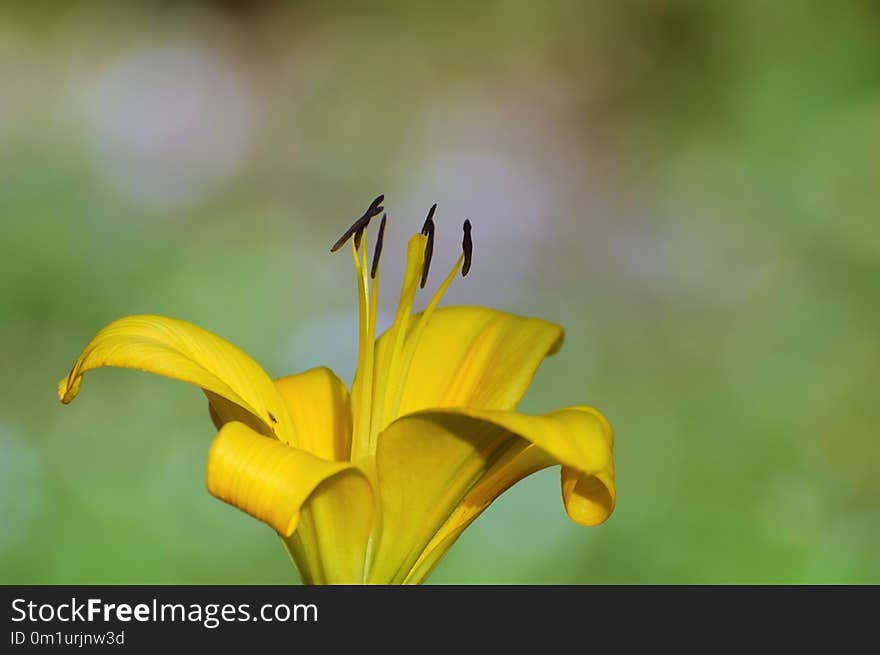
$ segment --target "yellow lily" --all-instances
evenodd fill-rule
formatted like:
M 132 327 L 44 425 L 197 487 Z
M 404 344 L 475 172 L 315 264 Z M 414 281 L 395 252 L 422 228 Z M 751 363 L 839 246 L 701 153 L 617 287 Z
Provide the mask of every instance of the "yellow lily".
M 351 239 L 358 286 L 360 328 L 358 364 L 351 391 L 329 368 L 318 368 L 274 380 L 248 355 L 220 337 L 185 321 L 153 315 L 127 316 L 106 326 L 88 343 L 68 375 L 59 384 L 59 400 L 69 404 L 78 393 L 84 373 L 104 365 L 137 369 L 185 381 L 204 389 L 217 432 L 207 459 L 207 487 L 211 494 L 268 524 L 277 532 L 306 584 L 421 584 L 466 527 L 501 493 L 525 476 L 551 465 L 560 464 L 564 506 L 574 522 L 593 526 L 607 519 L 615 505 L 612 426 L 597 410 L 586 406 L 568 407 L 538 417 L 514 412 L 543 358 L 558 351 L 563 339 L 562 327 L 540 319 L 522 317 L 483 307 L 438 307 L 439 301 L 458 273 L 468 274 L 472 250 L 470 222 L 464 224 L 463 252 L 423 312 L 412 313 L 417 288 L 425 286 L 434 244 L 433 206 L 421 232 L 409 239 L 406 269 L 393 325 L 376 340 L 379 266 L 386 220 L 383 214 L 371 267 L 368 263 L 366 230 L 371 218 L 383 212 L 381 195 L 331 249 L 335 252 Z

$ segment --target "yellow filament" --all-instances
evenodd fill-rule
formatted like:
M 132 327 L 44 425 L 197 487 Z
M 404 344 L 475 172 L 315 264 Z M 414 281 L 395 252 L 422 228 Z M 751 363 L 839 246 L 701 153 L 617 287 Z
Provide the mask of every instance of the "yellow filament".
M 403 357 L 402 371 L 398 382 L 393 405 L 391 415 L 396 416 L 398 412 L 412 361 L 422 335 L 439 303 L 460 270 L 464 260 L 464 254 L 461 254 L 450 272 L 444 280 L 421 315 L 410 337 L 406 342 Z
M 368 446 L 368 452 L 372 453 L 373 441 L 371 431 L 373 404 L 372 400 L 375 372 L 375 341 L 376 325 L 378 310 L 379 272 L 377 267 L 376 276 L 372 279 L 369 309 L 369 324 L 367 338 L 369 346 L 368 370 L 364 377 L 363 384 L 363 408 L 361 418 L 361 429 Z M 365 276 L 367 271 L 367 260 L 365 247 L 363 269 Z
M 390 358 L 387 370 L 380 370 L 375 388 L 375 405 L 371 428 L 371 452 L 374 452 L 376 435 L 390 420 L 392 407 L 387 401 L 388 390 L 395 389 L 402 363 L 402 354 L 412 309 L 425 261 L 425 249 L 428 238 L 418 233 L 412 237 L 408 243 L 407 262 L 397 310 L 394 321 L 389 329 L 387 338 L 390 345 Z
M 460 256 L 455 265 L 433 296 L 415 326 L 411 328 L 412 311 L 425 263 L 426 236 L 418 234 L 409 239 L 406 268 L 394 321 L 388 331 L 388 365 L 375 370 L 375 337 L 378 303 L 379 274 L 370 283 L 365 236 L 363 250 L 352 247 L 358 282 L 360 326 L 358 368 L 352 391 L 352 409 L 354 416 L 354 433 L 352 443 L 352 460 L 367 465 L 374 455 L 379 432 L 395 418 L 401 402 L 403 389 L 420 339 L 440 301 L 461 269 L 464 255 Z
M 361 461 L 367 457 L 369 452 L 370 404 L 373 372 L 375 320 L 372 316 L 368 279 L 367 256 L 367 238 L 364 232 L 361 241 L 363 258 L 352 241 L 352 251 L 357 276 L 359 313 L 359 349 L 357 371 L 352 387 L 353 434 L 352 442 L 352 461 Z

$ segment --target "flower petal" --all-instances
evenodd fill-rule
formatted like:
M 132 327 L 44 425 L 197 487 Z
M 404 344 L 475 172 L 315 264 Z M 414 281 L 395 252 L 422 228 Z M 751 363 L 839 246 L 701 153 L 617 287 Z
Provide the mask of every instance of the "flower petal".
M 397 419 L 380 435 L 377 456 L 378 487 L 383 507 L 383 526 L 370 576 L 373 582 L 420 582 L 468 524 L 500 494 L 521 478 L 551 464 L 562 464 L 562 491 L 566 509 L 573 520 L 584 525 L 596 525 L 612 514 L 615 499 L 612 451 L 613 441 L 610 425 L 599 412 L 589 407 L 571 407 L 537 417 L 508 411 L 460 409 L 427 410 Z
M 193 324 L 180 320 L 155 315 L 136 315 L 120 319 L 104 327 L 85 347 L 68 376 L 59 382 L 59 398 L 64 403 L 70 403 L 78 393 L 84 372 L 104 366 L 120 367 L 141 370 L 188 382 L 204 389 L 210 400 L 215 419 L 222 423 L 233 420 L 243 421 L 264 434 L 277 436 L 287 442 L 295 443 L 295 433 L 284 402 L 272 381 L 257 362 L 229 342 Z
M 436 311 L 420 336 L 402 388 L 398 410 L 392 418 L 429 408 L 444 407 L 471 407 L 480 409 L 509 410 L 515 408 L 525 393 L 543 359 L 559 350 L 563 339 L 563 328 L 541 319 L 523 317 L 488 308 L 475 306 L 442 307 Z M 386 335 L 382 335 L 377 346 L 377 358 L 388 358 L 390 354 Z M 419 325 L 417 315 L 409 324 Z M 415 335 L 411 329 L 407 339 Z
M 333 461 L 348 461 L 350 457 L 352 432 L 352 415 L 350 397 L 346 386 L 330 368 L 318 367 L 301 373 L 276 379 L 275 384 L 284 401 L 298 437 L 297 446 L 319 457 Z
M 367 544 L 372 526 L 373 496 L 370 484 L 361 471 L 349 463 L 327 461 L 305 451 L 266 437 L 238 422 L 229 422 L 219 431 L 210 449 L 207 466 L 207 487 L 211 494 L 271 526 L 285 541 L 307 582 L 320 583 L 362 583 Z M 292 539 L 299 526 L 308 532 Z

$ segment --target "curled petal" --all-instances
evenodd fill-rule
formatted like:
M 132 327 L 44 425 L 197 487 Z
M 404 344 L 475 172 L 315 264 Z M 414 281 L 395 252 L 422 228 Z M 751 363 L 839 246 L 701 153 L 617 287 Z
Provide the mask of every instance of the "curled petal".
M 361 582 L 373 514 L 373 496 L 370 484 L 360 470 L 347 463 L 324 460 L 306 451 L 263 436 L 241 423 L 231 421 L 221 428 L 210 449 L 207 466 L 207 486 L 210 494 L 266 523 L 285 539 L 303 573 L 303 578 L 311 582 Z M 303 541 L 290 541 L 302 519 L 308 531 Z M 298 544 L 302 546 L 303 562 L 296 557 Z
M 378 486 L 383 505 L 383 524 L 371 575 L 374 582 L 420 582 L 468 524 L 500 494 L 524 476 L 552 464 L 562 464 L 562 497 L 570 517 L 580 524 L 594 525 L 603 521 L 612 513 L 615 502 L 612 450 L 613 439 L 609 424 L 600 413 L 590 407 L 571 407 L 537 417 L 508 411 L 460 409 L 427 410 L 398 419 L 380 435 L 377 454 Z
M 106 326 L 87 344 L 68 375 L 60 381 L 58 390 L 60 401 L 70 403 L 79 391 L 83 376 L 87 371 L 105 366 L 121 367 L 149 372 L 190 383 L 202 388 L 209 397 L 215 419 L 221 423 L 233 420 L 245 421 L 257 431 L 294 443 L 295 435 L 285 404 L 271 379 L 257 362 L 226 340 L 193 324 L 181 320 L 151 315 L 137 315 L 122 318 Z

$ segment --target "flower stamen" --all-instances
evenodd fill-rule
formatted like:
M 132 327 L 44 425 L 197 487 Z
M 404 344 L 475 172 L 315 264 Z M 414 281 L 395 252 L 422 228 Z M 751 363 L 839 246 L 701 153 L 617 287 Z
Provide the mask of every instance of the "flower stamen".
M 471 236 L 471 226 L 470 221 L 466 220 L 463 226 L 464 237 L 462 246 L 463 251 L 447 276 L 439 287 L 421 315 L 404 347 L 401 372 L 394 399 L 391 409 L 391 417 L 399 413 L 405 387 L 412 361 L 422 336 L 434 312 L 461 268 L 463 278 L 470 268 L 473 246 Z
M 435 228 L 433 217 L 437 207 L 436 202 L 430 209 L 420 234 L 427 236 L 428 240 L 425 249 L 425 259 L 420 284 L 420 288 L 424 288 L 426 284 L 429 272 L 433 251 Z
M 461 269 L 462 277 L 466 277 L 470 270 L 472 261 L 473 245 L 471 234 L 471 224 L 469 220 L 465 220 L 463 226 L 463 240 L 462 245 L 464 261 Z
M 371 440 L 375 441 L 376 434 L 391 421 L 390 413 L 393 397 L 389 399 L 389 393 L 396 388 L 396 383 L 399 377 L 403 346 L 407 333 L 420 276 L 424 270 L 424 262 L 428 237 L 422 234 L 416 234 L 409 241 L 407 246 L 406 267 L 394 319 L 386 337 L 390 352 L 387 362 L 377 373 L 374 395 L 374 408 L 371 429 Z
M 437 207 L 437 203 L 434 203 L 431 208 L 430 208 L 425 221 L 421 230 L 422 235 L 428 236 L 429 230 L 433 232 L 433 217 Z
M 370 274 L 371 278 L 375 280 L 378 273 L 379 262 L 381 255 L 383 246 L 387 215 L 383 214 L 378 233 L 374 251 Z
M 375 315 L 377 285 L 374 278 L 371 291 L 367 268 L 368 260 L 366 239 L 363 238 L 363 248 L 352 242 L 352 252 L 356 272 L 358 295 L 359 333 L 358 362 L 356 375 L 352 385 L 351 399 L 353 416 L 352 461 L 364 458 L 367 454 L 368 433 L 370 422 L 370 395 L 373 373 Z
M 372 217 L 381 213 L 385 210 L 381 205 L 384 200 L 384 194 L 380 194 L 371 204 L 361 217 L 355 221 L 352 225 L 334 244 L 329 251 L 332 253 L 337 252 L 353 235 L 355 238 L 355 251 L 359 248 L 362 236 Z
M 352 439 L 352 461 L 368 462 L 375 449 L 377 434 L 399 413 L 406 381 L 419 342 L 443 296 L 459 273 L 464 277 L 469 273 L 472 264 L 473 246 L 470 220 L 464 220 L 463 227 L 462 252 L 424 310 L 417 317 L 412 314 L 413 303 L 417 290 L 426 286 L 434 249 L 436 203 L 431 206 L 419 234 L 411 239 L 408 246 L 407 267 L 396 315 L 388 334 L 390 357 L 380 370 L 375 370 L 375 328 L 378 306 L 378 277 L 388 215 L 383 213 L 373 252 L 372 262 L 368 262 L 368 248 L 366 244 L 366 230 L 372 217 L 383 211 L 384 194 L 374 200 L 366 211 L 340 238 L 332 248 L 333 253 L 354 236 L 352 251 L 357 275 L 360 322 L 358 370 L 352 385 L 352 409 L 354 416 L 354 433 Z M 409 326 L 413 318 L 415 323 L 410 331 Z

